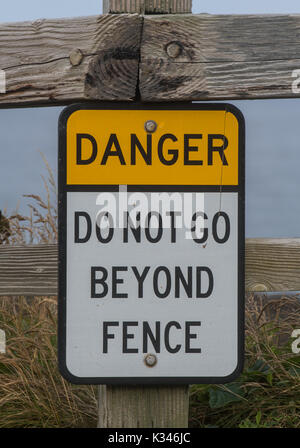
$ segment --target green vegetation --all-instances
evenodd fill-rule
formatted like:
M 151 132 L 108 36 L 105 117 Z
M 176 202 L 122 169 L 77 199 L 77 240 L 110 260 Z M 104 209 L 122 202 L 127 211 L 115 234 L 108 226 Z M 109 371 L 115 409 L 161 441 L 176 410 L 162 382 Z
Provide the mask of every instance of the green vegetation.
M 300 355 L 292 354 L 290 337 L 293 329 L 300 327 L 300 305 L 296 298 L 294 299 L 283 297 L 279 300 L 269 301 L 252 297 L 247 297 L 246 314 L 246 358 L 243 373 L 235 382 L 223 385 L 195 385 L 191 387 L 190 415 L 191 427 L 229 427 L 252 428 L 300 428 Z

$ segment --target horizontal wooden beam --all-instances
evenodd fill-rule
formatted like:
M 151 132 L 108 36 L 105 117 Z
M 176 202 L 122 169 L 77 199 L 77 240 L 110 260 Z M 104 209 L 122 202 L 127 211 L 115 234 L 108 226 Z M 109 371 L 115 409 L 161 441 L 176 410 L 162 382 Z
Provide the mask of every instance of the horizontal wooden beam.
M 300 97 L 300 77 L 295 70 L 300 70 L 300 15 L 207 15 L 177 14 L 161 15 L 110 14 L 101 16 L 5 24 L 0 25 L 0 70 L 4 70 L 7 82 L 6 93 L 0 93 L 0 106 L 37 105 L 56 105 L 88 100 L 129 101 L 135 100 L 150 101 L 178 101 L 232 99 L 285 98 Z
M 57 295 L 57 273 L 58 259 L 57 246 L 53 245 L 0 246 L 0 296 L 29 295 Z M 246 290 L 259 292 L 274 291 L 300 291 L 300 239 L 246 239 Z
M 40 20 L 33 22 L 2 24 L 0 28 L 0 69 L 5 71 L 6 79 L 6 93 L 0 93 L 0 106 L 54 104 L 65 104 L 70 102 L 92 100 L 119 100 L 130 101 L 135 98 L 138 79 L 139 57 L 142 17 L 136 15 L 108 15 L 70 19 L 50 20 Z
M 144 20 L 141 53 L 140 76 L 140 88 L 141 96 L 144 101 L 179 101 L 225 99 L 244 99 L 300 97 L 300 90 L 292 92 L 292 83 L 297 80 L 291 76 L 295 70 L 300 69 L 300 15 L 203 15 L 145 16 Z
M 16 246 L 4 245 L 0 246 L 0 295 L 23 295 L 28 296 L 57 295 L 58 252 L 56 243 L 48 245 L 34 245 Z
M 272 239 L 256 238 L 256 239 L 246 239 L 246 272 L 245 285 L 247 291 L 265 292 L 270 291 L 300 291 L 300 238 L 294 239 Z

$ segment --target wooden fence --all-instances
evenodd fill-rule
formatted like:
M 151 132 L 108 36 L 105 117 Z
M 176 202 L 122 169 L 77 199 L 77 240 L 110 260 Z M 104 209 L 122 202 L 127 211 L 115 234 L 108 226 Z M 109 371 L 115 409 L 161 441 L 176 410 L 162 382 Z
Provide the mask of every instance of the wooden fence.
M 300 89 L 292 91 L 293 71 L 300 68 L 299 56 L 300 52 L 300 15 L 229 16 L 207 15 L 162 15 L 113 14 L 89 17 L 5 24 L 0 25 L 0 51 L 1 69 L 5 70 L 7 82 L 7 92 L 0 95 L 0 106 L 29 105 L 58 105 L 78 101 L 100 100 L 115 101 L 187 101 L 225 99 L 292 98 L 300 97 Z
M 12 246 L 8 245 L 0 246 L 0 296 L 16 296 L 21 295 L 30 296 L 57 295 L 58 250 L 56 244 L 42 245 Z M 246 239 L 246 275 L 245 279 L 246 291 L 260 292 L 277 291 L 300 291 L 300 239 L 257 239 Z
M 4 24 L 0 25 L 0 69 L 6 73 L 6 92 L 0 94 L 0 107 L 63 105 L 80 101 L 187 101 L 225 99 L 300 98 L 300 89 L 292 89 L 293 73 L 300 68 L 300 15 L 232 15 L 224 16 L 203 14 L 191 15 L 191 0 L 104 0 L 104 12 L 125 14 L 105 14 L 101 16 Z M 99 427 L 186 427 L 188 414 L 188 389 L 184 386 L 155 386 L 151 387 L 101 386 L 99 390 Z M 0 296 L 57 294 L 57 249 L 55 245 L 38 246 L 0 246 Z M 249 239 L 246 244 L 246 290 L 251 291 L 300 291 L 300 239 L 281 240 L 277 239 Z

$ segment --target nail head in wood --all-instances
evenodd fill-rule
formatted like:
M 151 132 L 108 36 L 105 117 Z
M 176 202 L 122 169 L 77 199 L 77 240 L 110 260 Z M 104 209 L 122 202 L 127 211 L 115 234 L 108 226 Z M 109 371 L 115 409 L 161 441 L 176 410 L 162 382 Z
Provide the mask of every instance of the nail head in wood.
M 174 58 L 172 59 L 176 58 L 181 55 L 182 51 L 182 47 L 179 43 L 175 42 L 170 42 L 166 47 L 166 51 L 169 57 Z
M 70 62 L 72 66 L 77 66 L 81 64 L 83 58 L 83 54 L 81 50 L 79 49 L 74 49 L 70 54 L 69 59 L 70 57 Z

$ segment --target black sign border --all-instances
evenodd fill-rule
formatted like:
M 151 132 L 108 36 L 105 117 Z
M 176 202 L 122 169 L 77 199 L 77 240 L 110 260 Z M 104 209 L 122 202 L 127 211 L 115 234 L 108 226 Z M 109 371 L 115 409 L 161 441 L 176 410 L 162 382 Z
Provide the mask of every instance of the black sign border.
M 58 153 L 58 240 L 59 244 L 58 255 L 58 362 L 60 372 L 65 379 L 74 384 L 139 385 L 217 384 L 231 383 L 242 373 L 244 361 L 244 338 L 245 268 L 245 121 L 242 113 L 236 106 L 226 103 L 116 103 L 103 102 L 99 103 L 90 102 L 70 105 L 62 111 L 59 118 Z M 68 119 L 76 110 L 179 110 L 183 111 L 192 110 L 203 110 L 226 111 L 231 113 L 237 118 L 239 125 L 239 147 L 238 186 L 222 186 L 222 192 L 238 192 L 238 356 L 237 367 L 230 375 L 223 377 L 99 377 L 76 377 L 68 369 L 66 363 L 66 285 L 67 249 L 67 224 L 66 220 L 67 200 L 67 191 L 118 191 L 119 185 L 75 185 L 66 187 L 66 132 Z M 187 186 L 165 185 L 128 185 L 128 191 L 180 191 L 184 192 L 193 191 L 201 191 L 205 192 L 220 191 L 220 186 L 203 186 L 191 185 Z

